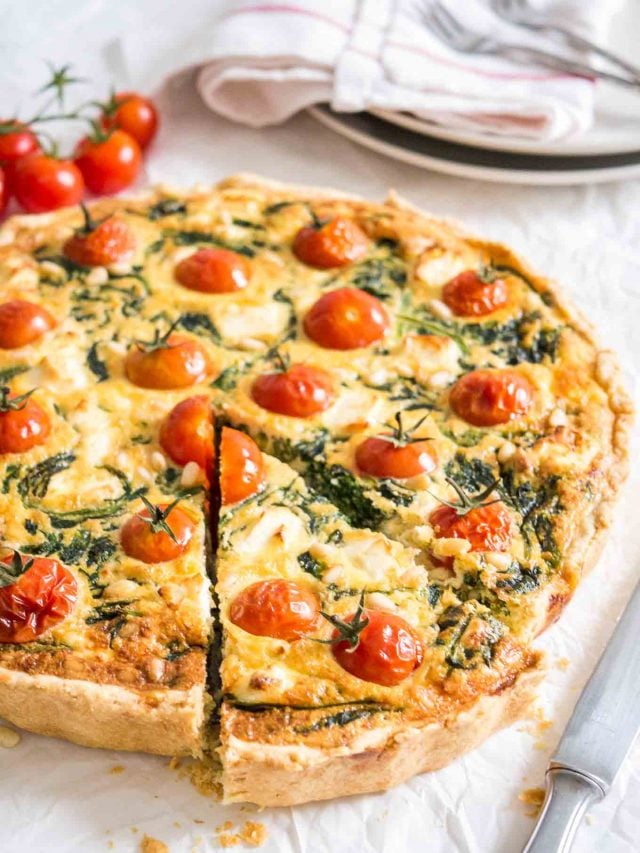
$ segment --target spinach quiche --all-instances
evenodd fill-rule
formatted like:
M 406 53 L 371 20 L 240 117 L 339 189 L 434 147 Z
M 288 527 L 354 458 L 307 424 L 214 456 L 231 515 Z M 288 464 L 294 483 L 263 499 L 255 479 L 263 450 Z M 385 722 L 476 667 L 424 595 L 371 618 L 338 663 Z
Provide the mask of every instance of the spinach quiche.
M 427 216 L 393 196 L 383 204 L 239 175 L 212 189 L 185 193 L 163 188 L 137 198 L 100 200 L 94 206 L 10 219 L 0 230 L 0 716 L 28 729 L 90 746 L 217 758 L 226 800 L 283 805 L 387 788 L 417 773 L 441 767 L 528 711 L 543 668 L 533 641 L 560 613 L 598 554 L 626 468 L 631 407 L 612 354 L 599 348 L 590 329 L 552 283 L 536 275 L 505 247 L 468 236 L 456 225 Z

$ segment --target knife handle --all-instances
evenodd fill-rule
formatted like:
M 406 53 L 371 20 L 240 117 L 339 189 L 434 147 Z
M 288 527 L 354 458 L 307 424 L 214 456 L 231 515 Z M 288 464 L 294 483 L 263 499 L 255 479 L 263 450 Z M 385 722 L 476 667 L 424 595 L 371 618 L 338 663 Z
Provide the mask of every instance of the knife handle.
M 561 767 L 552 767 L 546 773 L 546 796 L 539 817 L 523 853 L 569 853 L 576 831 L 587 808 L 593 801 L 602 798 L 604 791 L 593 781 L 576 771 Z

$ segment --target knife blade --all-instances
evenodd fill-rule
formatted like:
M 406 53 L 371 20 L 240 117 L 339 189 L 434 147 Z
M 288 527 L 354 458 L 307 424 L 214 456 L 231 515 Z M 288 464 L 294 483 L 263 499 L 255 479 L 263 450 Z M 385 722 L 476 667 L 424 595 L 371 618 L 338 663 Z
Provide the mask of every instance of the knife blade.
M 568 851 L 585 810 L 591 803 L 607 794 L 640 729 L 640 588 L 639 582 L 619 621 L 612 636 L 578 701 L 563 735 L 550 761 L 546 776 L 547 787 L 545 800 L 537 823 L 523 853 L 546 853 Z

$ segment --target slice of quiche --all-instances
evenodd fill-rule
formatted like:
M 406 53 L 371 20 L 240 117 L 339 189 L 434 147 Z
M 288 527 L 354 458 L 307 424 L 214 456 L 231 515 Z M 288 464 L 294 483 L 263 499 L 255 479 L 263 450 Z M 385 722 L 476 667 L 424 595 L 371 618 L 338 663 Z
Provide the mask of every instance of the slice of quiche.
M 415 551 L 375 531 L 353 528 L 335 506 L 309 489 L 294 469 L 259 451 L 247 436 L 225 427 L 221 444 L 221 494 L 215 588 L 222 634 L 219 711 L 224 795 L 227 801 L 248 800 L 268 805 L 282 805 L 370 790 L 396 783 L 418 771 L 442 767 L 454 752 L 464 752 L 507 721 L 520 715 L 539 679 L 538 654 L 521 645 L 487 607 L 431 583 L 427 570 L 415 562 Z M 238 494 L 237 444 L 251 461 L 242 494 Z

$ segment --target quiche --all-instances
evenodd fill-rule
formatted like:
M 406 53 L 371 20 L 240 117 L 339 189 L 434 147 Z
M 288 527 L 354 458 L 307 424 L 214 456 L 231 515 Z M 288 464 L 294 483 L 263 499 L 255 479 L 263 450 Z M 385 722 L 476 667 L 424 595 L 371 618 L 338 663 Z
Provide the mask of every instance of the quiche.
M 175 755 L 216 756 L 226 800 L 281 805 L 384 789 L 417 773 L 441 767 L 528 711 L 544 667 L 533 640 L 562 613 L 582 574 L 596 561 L 626 469 L 631 406 L 613 354 L 599 348 L 588 325 L 552 283 L 534 273 L 506 248 L 467 235 L 459 226 L 423 214 L 392 195 L 384 204 L 237 175 L 212 189 L 185 193 L 165 188 L 131 199 L 104 199 L 87 208 L 10 219 L 0 232 L 0 716 L 27 729 L 92 746 Z

